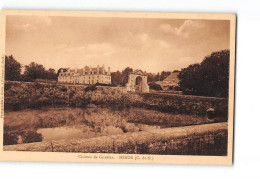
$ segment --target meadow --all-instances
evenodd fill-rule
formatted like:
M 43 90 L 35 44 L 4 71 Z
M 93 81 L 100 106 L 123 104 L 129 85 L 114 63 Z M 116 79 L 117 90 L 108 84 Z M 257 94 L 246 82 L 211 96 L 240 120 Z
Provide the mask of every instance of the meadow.
M 201 133 L 200 130 L 190 128 L 191 131 L 197 130 L 199 134 L 191 134 L 186 136 L 187 131 L 181 138 L 168 136 L 162 132 L 165 129 L 176 129 L 188 126 L 201 126 L 211 123 L 222 123 L 227 121 L 227 99 L 221 98 L 203 97 L 161 93 L 132 93 L 126 92 L 124 88 L 120 87 L 72 85 L 58 84 L 15 82 L 5 82 L 5 89 L 4 137 L 4 145 L 6 150 L 16 150 L 27 143 L 31 143 L 29 147 L 21 150 L 30 150 L 30 147 L 36 147 L 36 150 L 42 150 L 37 146 L 51 143 L 52 151 L 54 151 L 52 143 L 62 146 L 55 151 L 66 151 L 69 145 L 78 141 L 78 146 L 72 145 L 72 149 L 68 151 L 83 152 L 94 152 L 87 144 L 79 141 L 89 140 L 94 142 L 100 138 L 105 145 L 97 150 L 105 152 L 126 153 L 182 154 L 226 155 L 227 133 L 226 129 L 217 130 L 213 127 L 211 132 L 207 132 Z M 125 140 L 123 145 L 106 150 L 106 142 L 104 140 L 113 140 L 116 136 Z M 206 112 L 208 108 L 215 108 L 215 119 L 208 119 Z M 145 134 L 146 138 L 138 143 L 139 137 L 132 141 L 133 135 L 141 136 Z M 162 141 L 156 136 L 151 137 L 155 131 L 165 139 Z M 131 143 L 126 142 L 128 137 L 130 137 Z
M 153 110 L 149 110 L 138 108 L 132 108 L 121 110 L 113 110 L 110 108 L 94 106 L 90 107 L 84 108 L 46 108 L 43 110 L 36 110 L 30 109 L 19 111 L 5 112 L 4 129 L 4 144 L 15 144 L 19 143 L 19 136 L 23 137 L 24 143 L 31 142 L 37 142 L 41 141 L 39 134 L 37 132 L 38 129 L 49 128 L 80 126 L 88 127 L 88 129 L 94 132 L 101 132 L 109 128 L 110 132 L 106 135 L 120 133 L 144 131 L 150 129 L 175 127 L 200 124 L 213 123 L 207 117 L 178 114 L 179 115 L 160 112 Z M 34 132 L 36 137 L 32 137 Z

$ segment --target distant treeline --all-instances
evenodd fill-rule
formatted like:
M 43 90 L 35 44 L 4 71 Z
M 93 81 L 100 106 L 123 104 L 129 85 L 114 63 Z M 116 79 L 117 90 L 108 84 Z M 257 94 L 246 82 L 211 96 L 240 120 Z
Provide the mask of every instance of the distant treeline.
M 62 68 L 60 68 L 57 72 L 53 69 L 51 68 L 47 69 L 42 65 L 35 62 L 31 62 L 30 64 L 25 66 L 25 69 L 23 74 L 21 73 L 22 65 L 11 55 L 9 56 L 5 56 L 5 80 L 14 81 L 35 81 L 36 79 L 55 80 L 57 81 L 58 77 L 59 74 Z M 127 83 L 129 74 L 133 72 L 133 68 L 128 67 L 121 71 L 112 72 L 111 75 L 112 80 L 111 82 L 113 86 L 117 86 L 119 85 L 123 86 Z M 160 73 L 147 73 L 148 77 L 148 82 L 161 81 L 171 74 L 171 72 L 169 71 L 163 71 Z
M 125 85 L 128 81 L 128 77 L 131 72 L 133 72 L 133 69 L 129 67 L 126 68 L 120 72 L 121 71 L 112 72 L 111 75 L 111 82 L 113 86 L 119 86 L 117 85 L 125 86 Z M 163 71 L 160 73 L 147 73 L 148 79 L 148 83 L 157 81 L 161 81 L 168 77 L 172 72 L 168 71 Z
M 193 64 L 189 65 L 187 68 L 183 68 L 180 72 L 178 76 L 179 80 L 179 85 L 178 89 L 184 92 L 182 93 L 184 94 L 206 96 L 224 97 L 228 97 L 229 79 L 229 72 L 230 50 L 222 50 L 220 51 L 214 52 L 209 55 L 205 57 L 201 63 Z M 25 66 L 25 70 L 23 74 L 21 74 L 21 69 L 22 65 L 14 59 L 12 55 L 10 56 L 5 56 L 5 79 L 11 81 L 35 81 L 36 79 L 57 80 L 57 78 L 61 69 L 56 72 L 51 68 L 47 70 L 43 65 L 33 62 Z M 133 72 L 133 68 L 128 67 L 121 71 L 111 72 L 111 80 L 112 86 L 124 86 L 128 81 L 128 77 L 131 72 Z M 161 90 L 160 85 L 156 84 L 155 81 L 161 81 L 168 77 L 172 73 L 169 71 L 163 71 L 160 73 L 147 73 L 150 89 Z
M 25 66 L 25 69 L 23 74 L 21 74 L 22 65 L 16 60 L 15 60 L 13 56 L 12 55 L 10 56 L 5 56 L 5 80 L 14 81 L 34 81 L 37 79 L 41 79 L 56 80 L 57 78 L 57 74 L 55 70 L 51 68 L 50 67 L 47 71 L 43 65 L 32 62 L 28 65 Z

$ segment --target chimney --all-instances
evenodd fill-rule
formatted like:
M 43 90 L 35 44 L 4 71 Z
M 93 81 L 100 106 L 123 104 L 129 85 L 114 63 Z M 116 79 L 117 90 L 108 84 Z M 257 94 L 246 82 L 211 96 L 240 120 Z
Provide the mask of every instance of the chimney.
M 110 67 L 108 67 L 108 75 L 110 75 L 111 74 Z
M 97 67 L 97 74 L 99 74 L 99 64 Z
M 102 74 L 105 74 L 105 67 L 103 63 L 102 70 Z

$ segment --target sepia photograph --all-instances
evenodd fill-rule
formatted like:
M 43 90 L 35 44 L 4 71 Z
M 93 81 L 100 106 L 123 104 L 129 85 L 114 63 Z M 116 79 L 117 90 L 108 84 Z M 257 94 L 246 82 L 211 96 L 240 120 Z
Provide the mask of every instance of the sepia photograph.
M 3 148 L 1 153 L 8 161 L 9 151 L 18 156 L 12 160 L 62 161 L 105 162 L 146 163 L 184 163 L 199 164 L 201 156 L 204 164 L 232 164 L 233 136 L 233 119 L 235 64 L 235 14 L 190 14 L 110 12 L 10 11 L 2 11 L 1 31 L 5 34 L 1 36 L 2 58 L 1 108 L 2 142 Z M 28 159 L 27 155 L 35 155 L 34 159 Z

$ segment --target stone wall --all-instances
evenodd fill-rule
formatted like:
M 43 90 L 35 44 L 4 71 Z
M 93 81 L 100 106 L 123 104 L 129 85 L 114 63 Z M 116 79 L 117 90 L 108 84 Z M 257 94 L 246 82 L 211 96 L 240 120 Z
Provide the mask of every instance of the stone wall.
M 44 106 L 49 107 L 59 106 L 80 107 L 86 106 L 90 104 L 115 106 L 126 107 L 135 107 L 158 110 L 164 112 L 169 112 L 179 114 L 192 114 L 204 116 L 208 108 L 214 108 L 217 115 L 227 117 L 228 109 L 228 100 L 225 98 L 220 98 L 184 95 L 157 93 L 143 93 L 139 94 L 133 93 L 127 93 L 125 87 L 100 87 L 81 85 L 50 84 L 17 82 L 5 82 L 5 110 L 18 110 L 28 108 L 36 108 Z
M 151 109 L 155 108 L 162 111 L 167 112 L 171 112 L 189 114 L 202 115 L 206 115 L 206 113 L 207 109 L 212 108 L 215 110 L 217 116 L 223 116 L 227 117 L 228 111 L 228 99 L 226 98 L 207 97 L 199 96 L 184 95 L 174 94 L 152 93 L 146 93 L 142 95 L 145 104 Z

